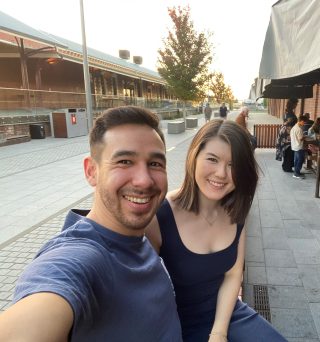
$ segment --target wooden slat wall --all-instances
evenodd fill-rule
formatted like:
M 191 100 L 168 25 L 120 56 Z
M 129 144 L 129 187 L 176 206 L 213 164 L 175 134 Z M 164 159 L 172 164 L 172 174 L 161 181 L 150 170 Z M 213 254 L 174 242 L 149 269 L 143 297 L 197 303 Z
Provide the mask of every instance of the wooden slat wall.
M 277 135 L 281 126 L 281 124 L 257 124 L 255 125 L 254 126 L 254 135 L 256 136 L 257 140 L 257 147 L 260 148 L 275 148 Z

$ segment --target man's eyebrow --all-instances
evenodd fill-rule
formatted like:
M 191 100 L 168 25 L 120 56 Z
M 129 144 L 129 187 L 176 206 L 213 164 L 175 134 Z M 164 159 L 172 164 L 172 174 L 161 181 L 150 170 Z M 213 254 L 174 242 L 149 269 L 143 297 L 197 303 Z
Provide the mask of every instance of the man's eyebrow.
M 134 151 L 128 150 L 119 150 L 121 151 L 117 151 L 113 154 L 111 159 L 114 159 L 122 157 L 134 157 L 138 156 L 138 153 Z M 158 152 L 152 152 L 150 155 L 151 158 L 154 158 L 163 160 L 164 162 L 166 161 L 166 157 L 164 153 Z
M 151 152 L 151 157 L 153 158 L 160 159 L 165 162 L 166 162 L 166 157 L 164 153 L 157 152 L 153 152 L 152 154 Z
M 112 159 L 113 159 L 125 156 L 136 156 L 137 154 L 136 152 L 128 150 L 119 150 L 121 151 L 117 151 L 112 155 Z

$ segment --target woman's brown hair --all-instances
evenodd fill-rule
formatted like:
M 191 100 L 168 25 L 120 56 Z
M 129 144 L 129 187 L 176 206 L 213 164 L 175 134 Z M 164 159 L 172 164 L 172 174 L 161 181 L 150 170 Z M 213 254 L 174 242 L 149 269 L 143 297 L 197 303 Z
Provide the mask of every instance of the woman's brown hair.
M 250 209 L 255 192 L 258 180 L 258 168 L 247 132 L 241 127 L 233 121 L 215 119 L 202 126 L 193 139 L 188 150 L 185 167 L 185 175 L 183 183 L 174 200 L 180 208 L 197 213 L 199 212 L 199 190 L 195 178 L 196 160 L 201 150 L 203 150 L 207 142 L 213 138 L 217 137 L 228 144 L 231 148 L 232 164 L 232 177 L 235 185 L 235 189 L 221 200 L 221 205 L 226 211 L 230 217 L 232 223 L 244 223 L 246 217 Z

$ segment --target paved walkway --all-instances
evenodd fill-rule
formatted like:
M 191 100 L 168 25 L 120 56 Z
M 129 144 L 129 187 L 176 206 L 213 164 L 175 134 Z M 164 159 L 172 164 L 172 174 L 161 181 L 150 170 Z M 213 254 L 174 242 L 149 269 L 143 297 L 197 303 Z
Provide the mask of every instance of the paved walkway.
M 320 199 L 314 198 L 315 175 L 309 174 L 303 181 L 294 179 L 291 174 L 282 172 L 281 163 L 275 160 L 275 151 L 270 149 L 257 149 L 256 154 L 261 170 L 258 190 L 247 223 L 247 241 L 246 268 L 244 286 L 244 299 L 252 306 L 256 306 L 265 290 L 272 323 L 284 334 L 290 342 L 320 342 Z M 70 207 L 89 208 L 92 200 L 92 190 L 87 184 L 83 176 L 82 165 L 83 158 L 88 152 L 87 136 L 69 139 L 60 139 L 48 138 L 0 148 L 1 173 L 0 178 L 1 206 L 0 227 L 0 311 L 10 305 L 11 297 L 17 278 L 25 266 L 29 263 L 40 246 L 52 236 L 60 231 L 66 212 Z M 179 134 L 166 134 L 168 165 L 169 189 L 173 189 L 180 184 L 184 171 L 184 162 L 187 149 L 196 129 Z M 249 127 L 255 122 L 265 122 L 276 123 L 280 120 L 262 113 L 250 114 Z M 230 113 L 229 117 L 233 119 L 236 113 Z M 199 127 L 203 123 L 203 119 L 199 119 Z

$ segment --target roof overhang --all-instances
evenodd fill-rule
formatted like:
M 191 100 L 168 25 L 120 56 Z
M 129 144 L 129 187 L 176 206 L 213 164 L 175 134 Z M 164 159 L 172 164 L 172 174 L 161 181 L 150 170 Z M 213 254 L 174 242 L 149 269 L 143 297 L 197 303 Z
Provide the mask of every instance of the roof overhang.
M 272 6 L 272 11 L 265 39 L 260 65 L 259 78 L 265 80 L 269 80 L 268 84 L 263 87 L 257 93 L 257 97 L 276 98 L 289 98 L 293 97 L 302 98 L 308 98 L 313 97 L 312 89 L 314 84 L 320 83 L 320 56 L 319 52 L 320 40 L 320 11 L 319 0 L 280 0 Z

